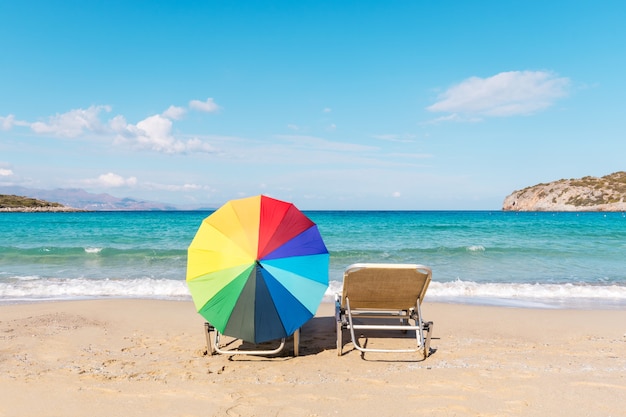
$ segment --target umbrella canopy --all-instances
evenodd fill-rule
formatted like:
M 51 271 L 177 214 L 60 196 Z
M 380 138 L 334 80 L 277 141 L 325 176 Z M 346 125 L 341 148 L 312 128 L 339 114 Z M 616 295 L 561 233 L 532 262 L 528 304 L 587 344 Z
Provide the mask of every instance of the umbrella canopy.
M 264 196 L 256 196 L 230 201 L 204 219 L 188 249 L 187 282 L 197 311 L 221 333 L 250 342 L 257 343 L 289 336 L 314 315 L 328 286 L 329 254 L 316 225 L 292 204 Z

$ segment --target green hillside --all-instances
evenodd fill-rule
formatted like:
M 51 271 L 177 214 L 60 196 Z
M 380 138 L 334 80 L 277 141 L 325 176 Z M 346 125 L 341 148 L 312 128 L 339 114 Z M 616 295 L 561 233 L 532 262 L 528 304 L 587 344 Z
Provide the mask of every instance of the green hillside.
M 61 203 L 51 202 L 27 197 L 12 195 L 4 195 L 0 194 L 0 208 L 45 208 L 64 207 Z

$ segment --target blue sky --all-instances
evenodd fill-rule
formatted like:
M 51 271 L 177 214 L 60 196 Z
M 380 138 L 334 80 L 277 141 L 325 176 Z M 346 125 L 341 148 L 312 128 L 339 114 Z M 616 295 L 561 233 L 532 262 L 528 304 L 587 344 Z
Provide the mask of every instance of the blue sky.
M 44 189 L 75 188 L 186 206 L 221 204 L 230 199 L 260 194 L 294 202 L 301 209 L 500 209 L 503 199 L 514 190 L 557 179 L 604 175 L 626 169 L 626 2 L 618 1 L 257 1 L 22 1 L 0 1 L 0 184 Z

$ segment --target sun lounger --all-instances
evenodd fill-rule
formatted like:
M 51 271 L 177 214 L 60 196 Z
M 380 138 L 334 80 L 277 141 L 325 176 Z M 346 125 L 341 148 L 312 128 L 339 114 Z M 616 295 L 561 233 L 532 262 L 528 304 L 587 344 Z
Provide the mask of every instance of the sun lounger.
M 372 264 L 360 263 L 349 266 L 344 273 L 342 295 L 336 294 L 336 308 L 337 352 L 341 357 L 343 348 L 342 334 L 344 329 L 348 329 L 355 348 L 362 352 L 423 352 L 424 359 L 430 354 L 430 342 L 433 323 L 423 321 L 420 307 L 432 276 L 430 267 L 414 264 Z M 355 334 L 355 330 L 386 331 L 416 331 L 417 348 L 405 349 L 375 349 L 361 346 Z
M 220 339 L 222 335 L 217 329 L 209 323 L 205 321 L 205 334 L 207 346 L 207 351 L 208 355 L 212 355 L 216 353 L 227 355 L 274 355 L 282 352 L 285 346 L 286 338 L 280 338 L 280 344 L 275 349 L 253 350 L 229 349 L 225 349 L 221 346 Z M 293 352 L 293 356 L 297 357 L 299 354 L 300 328 L 293 333 L 293 341 L 294 345 Z M 211 333 L 215 332 L 215 338 L 213 342 L 211 339 Z

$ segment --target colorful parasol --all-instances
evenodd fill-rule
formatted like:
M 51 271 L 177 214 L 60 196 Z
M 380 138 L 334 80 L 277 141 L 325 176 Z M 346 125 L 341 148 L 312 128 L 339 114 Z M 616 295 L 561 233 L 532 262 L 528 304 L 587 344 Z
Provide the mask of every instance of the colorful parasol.
M 188 249 L 187 282 L 197 311 L 222 334 L 256 343 L 287 337 L 291 335 L 314 315 L 328 286 L 329 254 L 316 225 L 292 204 L 264 196 L 256 196 L 228 202 L 203 221 Z

